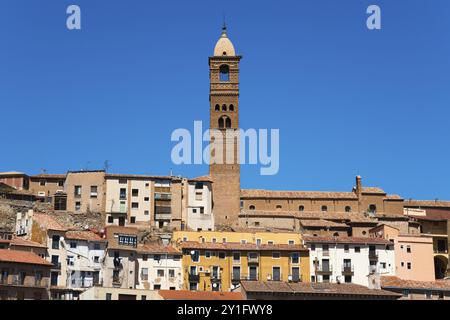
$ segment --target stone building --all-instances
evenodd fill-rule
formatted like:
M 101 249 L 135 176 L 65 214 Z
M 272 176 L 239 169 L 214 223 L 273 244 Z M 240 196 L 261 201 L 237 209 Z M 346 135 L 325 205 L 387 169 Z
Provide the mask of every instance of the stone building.
M 65 186 L 65 191 L 67 194 L 67 211 L 80 213 L 93 212 L 104 212 L 105 206 L 104 198 L 105 194 L 105 170 L 96 170 L 94 171 L 69 171 L 67 174 Z

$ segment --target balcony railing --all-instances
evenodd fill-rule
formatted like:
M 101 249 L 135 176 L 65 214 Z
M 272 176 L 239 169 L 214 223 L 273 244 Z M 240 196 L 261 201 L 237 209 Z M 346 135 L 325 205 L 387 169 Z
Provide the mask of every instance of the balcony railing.
M 61 269 L 61 262 L 52 262 L 53 266 L 52 265 L 52 269 Z
M 259 258 L 258 256 L 254 257 L 250 256 L 248 258 L 248 263 L 259 263 Z
M 32 277 L 22 278 L 18 276 L 11 276 L 7 278 L 0 279 L 0 285 L 13 286 L 29 287 L 42 288 L 48 287 L 49 282 L 48 279 L 37 279 Z
M 322 253 L 323 256 L 327 256 L 328 258 L 329 254 L 329 250 L 324 250 Z
M 197 282 L 197 284 L 200 280 L 200 276 L 197 274 L 195 274 L 189 273 L 189 282 Z
M 355 266 L 351 265 L 344 264 L 342 267 L 342 274 L 345 275 L 353 275 L 354 273 L 354 267 Z
M 376 261 L 378 260 L 378 254 L 374 251 L 369 251 L 369 260 Z
M 320 274 L 325 275 L 329 274 L 328 275 L 332 274 L 333 269 L 331 265 L 329 266 L 321 266 L 317 267 L 317 273 Z
M 435 254 L 447 254 L 449 253 L 447 249 L 441 249 L 435 248 L 434 251 Z

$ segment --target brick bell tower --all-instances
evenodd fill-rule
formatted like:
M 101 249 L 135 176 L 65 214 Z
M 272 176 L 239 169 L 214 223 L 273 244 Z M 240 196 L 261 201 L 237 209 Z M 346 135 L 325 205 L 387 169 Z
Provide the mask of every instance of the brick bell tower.
M 209 57 L 210 77 L 210 113 L 211 147 L 210 175 L 213 181 L 213 207 L 216 226 L 237 226 L 240 207 L 240 166 L 238 161 L 239 157 L 239 139 L 225 139 L 225 137 L 232 136 L 238 137 L 239 129 L 239 63 L 242 57 L 236 55 L 234 47 L 227 34 L 227 29 L 225 24 L 222 29 L 222 33 L 214 48 L 214 55 Z M 222 152 L 218 153 L 221 147 Z

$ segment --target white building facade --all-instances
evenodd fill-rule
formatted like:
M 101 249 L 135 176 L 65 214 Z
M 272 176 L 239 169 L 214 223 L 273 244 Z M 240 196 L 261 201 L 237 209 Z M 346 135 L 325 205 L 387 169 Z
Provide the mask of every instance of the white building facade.
M 209 231 L 214 231 L 214 217 L 212 207 L 212 181 L 207 177 L 201 177 L 187 181 L 187 225 L 188 229 L 196 231 L 206 230 Z
M 373 281 L 379 281 L 379 276 L 390 276 L 395 275 L 395 262 L 394 243 L 383 239 L 348 237 L 304 237 L 303 241 L 310 251 L 310 266 L 311 282 L 352 283 L 369 287 L 374 287 Z
M 136 285 L 136 289 L 149 290 L 181 290 L 183 286 L 182 265 L 182 254 L 178 250 L 171 246 L 155 245 L 139 245 L 137 252 L 137 263 L 138 281 Z

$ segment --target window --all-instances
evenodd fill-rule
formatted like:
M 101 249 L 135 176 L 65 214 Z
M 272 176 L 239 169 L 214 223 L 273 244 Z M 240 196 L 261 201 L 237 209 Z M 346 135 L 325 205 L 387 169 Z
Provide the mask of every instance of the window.
M 328 210 L 327 206 L 322 206 L 321 209 L 322 212 L 326 212 Z
M 218 121 L 219 128 L 224 128 L 225 127 L 224 123 L 224 119 L 223 118 L 219 118 Z
M 231 128 L 231 119 L 228 117 L 226 117 L 225 123 L 225 127 L 227 128 Z
M 134 197 L 138 197 L 139 194 L 139 190 L 137 189 L 132 189 L 132 196 Z
M 70 248 L 77 248 L 77 243 L 75 242 L 70 242 Z
M 316 249 L 315 244 L 311 244 L 310 249 L 311 251 L 315 251 L 315 247 Z
M 220 106 L 221 105 L 217 104 L 215 106 L 215 111 L 220 111 Z
M 226 256 L 225 252 L 219 252 L 218 255 L 219 259 L 225 259 L 226 257 Z
M 164 277 L 164 269 L 158 269 L 157 272 L 157 276 L 160 277 Z
M 280 205 L 276 205 L 276 209 L 279 210 L 283 209 L 282 208 L 282 206 Z
M 368 208 L 369 213 L 371 213 L 375 214 L 377 210 L 376 207 L 376 205 L 372 204 L 370 205 L 369 206 L 369 210 Z
M 141 298 L 141 300 L 146 300 L 146 295 L 142 295 Z
M 94 256 L 94 263 L 99 263 L 99 256 Z
M 114 222 L 114 218 L 112 216 L 108 216 L 108 223 L 113 223 Z
M 204 214 L 204 207 L 200 207 L 200 213 L 203 214 Z
M 227 65 L 221 65 L 219 69 L 220 74 L 219 79 L 221 82 L 225 82 L 229 81 L 229 66 Z
M 59 249 L 59 245 L 60 237 L 59 235 L 53 235 L 52 238 L 52 249 Z
M 149 215 L 149 211 L 148 210 L 144 210 L 144 215 Z
M 81 197 L 82 191 L 82 186 L 75 186 L 74 189 L 74 195 L 77 199 L 77 197 Z
M 380 262 L 380 265 L 381 269 L 386 269 L 386 262 Z
M 272 254 L 272 258 L 275 259 L 280 259 L 280 252 L 273 252 Z
M 119 179 L 119 184 L 127 184 L 127 180 L 125 179 Z
M 304 211 L 304 206 L 302 205 L 299 206 L 299 211 Z
M 239 242 L 242 244 L 246 244 L 247 242 L 247 240 L 243 239 Z
M 425 295 L 426 297 L 426 299 L 432 299 L 432 292 L 430 291 L 426 291 Z
M 158 261 L 158 263 L 161 259 L 161 256 L 156 254 L 153 256 L 153 260 Z
M 161 289 L 161 285 L 159 284 L 154 284 L 154 290 L 160 290 Z
M 40 180 L 40 186 L 46 186 L 46 180 Z
M 98 187 L 96 186 L 91 186 L 90 189 L 90 198 L 97 198 L 98 194 L 97 189 L 98 191 Z
M 136 217 L 130 217 L 130 222 L 131 224 L 135 224 L 136 222 Z
M 347 253 L 349 252 L 349 245 L 344 245 L 344 252 Z
M 226 104 L 223 104 L 222 107 L 222 111 L 227 111 L 227 108 Z
M 100 250 L 101 248 L 100 244 L 98 243 L 94 243 L 94 250 Z
M 354 247 L 355 253 L 360 253 L 360 247 Z
M 268 241 L 267 242 L 268 245 L 273 245 L 274 243 L 274 242 L 270 240 Z
M 211 257 L 211 252 L 210 251 L 206 251 L 205 254 L 205 258 L 210 259 Z
M 350 275 L 345 275 L 344 279 L 345 283 L 351 283 L 352 281 L 352 276 Z
M 75 211 L 77 211 L 81 210 L 81 202 L 77 201 L 79 202 L 75 202 Z
M 241 256 L 240 252 L 234 252 L 233 255 L 233 262 L 240 262 Z
M 126 188 L 120 188 L 120 198 L 121 200 L 125 200 L 126 198 Z
M 411 253 L 411 248 L 408 244 L 406 249 L 407 253 Z
M 272 274 L 272 280 L 275 281 L 280 281 L 281 279 L 281 272 L 280 267 L 273 267 Z
M 144 201 L 147 202 L 149 201 L 149 197 L 144 197 Z
M 404 262 L 401 262 L 401 267 L 404 267 Z
M 339 233 L 338 232 L 334 232 L 336 233 L 333 233 L 334 238 L 335 237 L 339 237 Z
M 193 250 L 191 253 L 192 261 L 195 262 L 199 262 L 199 251 L 197 250 Z
M 212 243 L 216 243 L 217 241 L 217 239 L 216 238 L 212 238 Z
M 106 300 L 112 300 L 112 294 L 110 293 L 106 293 Z
M 147 281 L 148 279 L 148 268 L 142 268 L 141 271 L 141 278 L 143 281 Z
M 232 104 L 230 104 L 229 109 L 229 111 L 234 111 L 234 105 Z
M 409 295 L 409 290 L 406 289 L 402 291 L 403 298 L 404 297 L 408 297 Z
M 123 245 L 136 247 L 137 245 L 137 237 L 133 236 L 119 235 L 119 241 L 118 239 L 119 245 Z
M 292 253 L 291 258 L 293 264 L 298 264 L 299 262 L 299 254 L 297 253 Z
M 169 276 L 170 278 L 174 278 L 175 276 L 175 270 L 173 269 L 169 269 Z
M 407 265 L 407 269 L 410 270 L 411 270 L 411 262 L 408 262 Z
M 58 186 L 61 187 L 65 186 L 64 185 L 64 181 L 62 180 L 58 182 Z
M 249 210 L 255 210 L 255 206 L 254 205 L 250 205 L 249 208 Z
M 222 243 L 227 243 L 227 238 L 222 238 Z
M 345 212 L 349 213 L 350 211 L 351 213 L 351 207 L 350 206 L 346 206 L 345 208 Z
M 139 207 L 139 203 L 135 202 L 132 202 L 132 209 L 138 209 Z
M 290 245 L 294 245 L 295 243 L 295 241 L 293 240 L 288 240 L 288 244 Z

